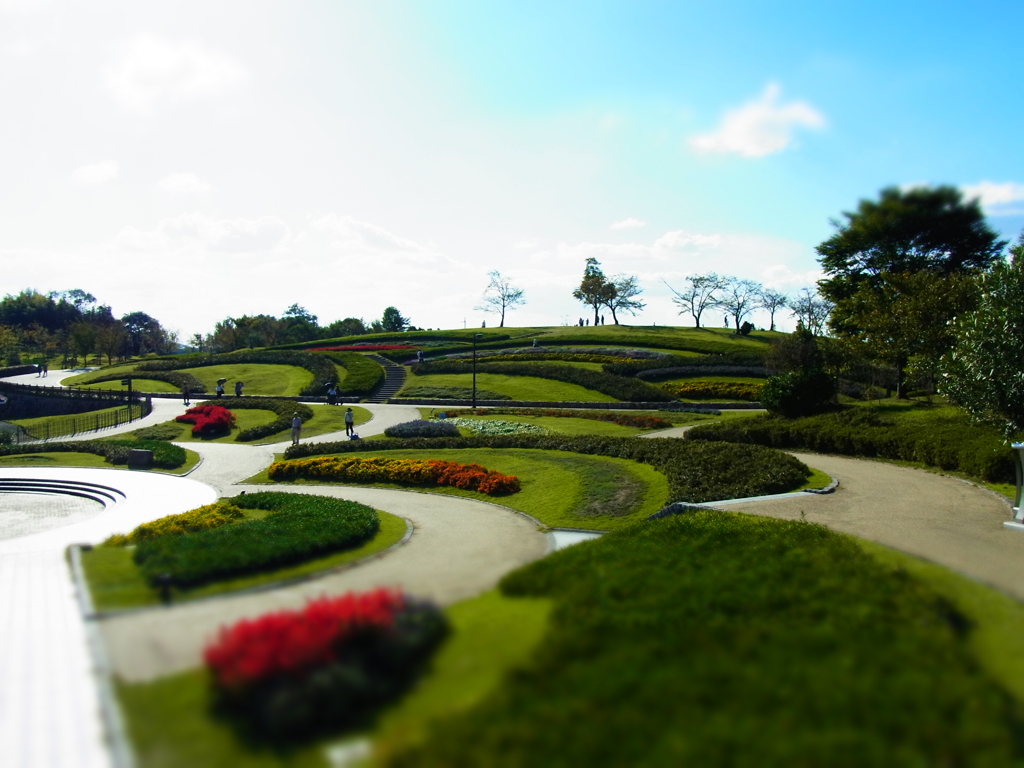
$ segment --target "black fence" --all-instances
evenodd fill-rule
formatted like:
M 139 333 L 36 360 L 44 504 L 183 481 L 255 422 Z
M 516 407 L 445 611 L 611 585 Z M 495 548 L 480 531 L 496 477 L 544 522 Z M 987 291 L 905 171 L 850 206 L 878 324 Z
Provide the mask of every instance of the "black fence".
M 13 432 L 12 441 L 17 444 L 44 441 L 64 437 L 69 437 L 115 427 L 140 419 L 150 414 L 153 408 L 149 398 L 118 409 L 56 417 L 48 417 L 46 421 L 28 428 L 18 425 L 9 425 L 17 428 L 9 431 Z

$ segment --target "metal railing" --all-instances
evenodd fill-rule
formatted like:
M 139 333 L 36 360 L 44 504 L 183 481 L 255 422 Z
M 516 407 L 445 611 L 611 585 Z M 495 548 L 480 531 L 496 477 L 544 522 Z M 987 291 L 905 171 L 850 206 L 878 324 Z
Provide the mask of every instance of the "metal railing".
M 101 412 L 91 412 L 62 416 L 48 417 L 45 422 L 26 428 L 19 425 L 14 434 L 13 442 L 17 444 L 28 442 L 48 441 L 60 437 L 72 437 L 77 435 L 116 427 L 142 418 L 152 413 L 152 403 L 150 398 L 138 402 L 116 410 L 108 410 Z

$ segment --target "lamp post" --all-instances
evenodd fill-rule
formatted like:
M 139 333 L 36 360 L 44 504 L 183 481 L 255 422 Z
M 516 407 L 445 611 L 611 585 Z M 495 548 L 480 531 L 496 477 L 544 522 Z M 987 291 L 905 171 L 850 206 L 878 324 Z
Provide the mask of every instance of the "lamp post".
M 476 410 L 476 360 L 477 362 L 476 346 L 478 339 L 482 338 L 483 334 L 481 333 L 476 333 L 473 337 L 473 361 L 472 384 L 472 409 Z

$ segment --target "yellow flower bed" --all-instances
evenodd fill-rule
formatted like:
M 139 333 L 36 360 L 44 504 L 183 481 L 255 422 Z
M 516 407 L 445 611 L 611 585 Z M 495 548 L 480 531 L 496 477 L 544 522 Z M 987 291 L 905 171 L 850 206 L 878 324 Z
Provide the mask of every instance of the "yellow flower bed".
M 137 543 L 143 540 L 170 534 L 186 534 L 218 527 L 244 517 L 244 511 L 230 504 L 223 502 L 216 502 L 187 512 L 163 517 L 140 525 L 128 534 L 114 534 L 103 543 L 112 546 L 123 546 Z
M 719 398 L 731 400 L 758 401 L 760 397 L 762 385 L 721 382 L 677 382 L 662 385 L 662 389 L 681 399 L 708 399 Z

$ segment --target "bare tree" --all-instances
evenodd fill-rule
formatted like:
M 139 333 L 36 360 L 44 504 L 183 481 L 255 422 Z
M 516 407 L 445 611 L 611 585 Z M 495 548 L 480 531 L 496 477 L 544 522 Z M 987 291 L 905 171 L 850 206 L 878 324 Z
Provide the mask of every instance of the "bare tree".
M 741 324 L 747 315 L 761 306 L 761 296 L 763 289 L 761 285 L 755 281 L 732 278 L 727 278 L 717 305 L 724 309 L 733 319 L 736 333 L 739 333 Z
M 490 282 L 485 290 L 481 305 L 475 307 L 475 310 L 496 313 L 500 315 L 499 327 L 503 327 L 506 311 L 511 310 L 526 303 L 523 289 L 513 286 L 508 278 L 501 275 L 499 271 L 495 270 L 489 273 Z
M 766 289 L 761 292 L 760 301 L 761 307 L 769 312 L 770 318 L 770 330 L 774 332 L 775 328 L 774 315 L 780 310 L 789 307 L 790 299 L 786 294 L 770 289 Z
M 816 293 L 805 287 L 792 302 L 790 308 L 793 314 L 803 326 L 817 336 L 824 335 L 827 322 L 834 306 L 832 302 L 821 297 Z
M 611 311 L 614 325 L 619 325 L 616 312 L 621 311 L 634 315 L 646 306 L 645 302 L 635 299 L 642 293 L 637 276 L 617 275 L 610 282 L 611 289 L 609 298 L 604 301 L 604 305 Z
M 680 307 L 679 314 L 688 313 L 692 315 L 695 321 L 695 327 L 700 328 L 700 322 L 702 313 L 719 305 L 717 293 L 723 289 L 727 279 L 712 272 L 705 275 L 698 275 L 687 278 L 685 288 L 681 291 L 677 291 L 664 281 L 669 290 L 674 294 L 673 303 Z

